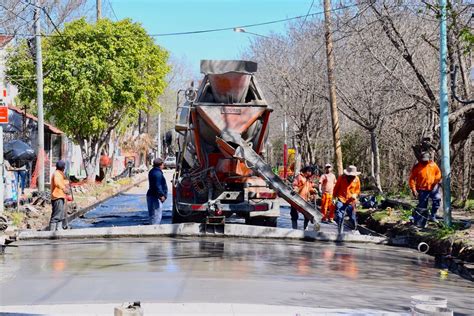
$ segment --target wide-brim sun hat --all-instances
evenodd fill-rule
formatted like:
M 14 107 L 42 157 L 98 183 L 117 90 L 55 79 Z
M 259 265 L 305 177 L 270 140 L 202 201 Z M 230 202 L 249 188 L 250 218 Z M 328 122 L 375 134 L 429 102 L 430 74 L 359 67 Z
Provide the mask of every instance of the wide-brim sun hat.
M 356 176 L 361 174 L 362 173 L 357 171 L 357 167 L 353 165 L 351 165 L 349 166 L 345 169 L 344 170 L 344 174 L 350 176 Z
M 426 152 L 422 154 L 421 161 L 424 162 L 428 162 L 430 159 L 431 158 L 429 153 Z
M 325 168 L 332 168 L 332 165 L 330 163 L 326 163 L 325 166 Z

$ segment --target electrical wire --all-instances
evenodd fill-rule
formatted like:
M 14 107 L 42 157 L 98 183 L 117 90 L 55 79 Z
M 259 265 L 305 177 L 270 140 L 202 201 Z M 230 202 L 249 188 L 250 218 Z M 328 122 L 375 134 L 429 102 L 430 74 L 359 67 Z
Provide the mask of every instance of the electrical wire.
M 148 36 L 153 37 L 159 37 L 174 36 L 187 35 L 209 33 L 214 32 L 227 31 L 232 30 L 236 28 L 248 28 L 267 25 L 280 23 L 319 15 L 324 14 L 324 11 L 317 11 L 319 12 L 309 13 L 311 14 L 290 17 L 288 18 L 269 21 L 257 23 L 227 27 L 210 29 L 189 31 L 180 32 L 162 33 L 149 34 Z M 332 12 L 334 12 L 353 7 L 357 6 L 359 4 L 350 4 L 352 5 L 343 6 L 329 10 Z M 12 34 L 0 33 L 0 35 L 8 35 L 25 36 L 27 37 L 34 36 L 34 34 Z M 47 37 L 54 37 L 59 35 L 53 34 L 43 34 L 40 36 Z M 77 35 L 62 35 L 65 36 L 74 37 Z M 110 35 L 104 35 L 105 36 L 117 36 L 112 34 Z M 34 4 L 28 3 L 31 5 L 35 6 Z M 135 35 L 129 35 L 132 36 L 137 36 Z M 123 36 L 118 36 L 119 37 L 125 37 Z
M 306 15 L 305 16 L 300 28 L 301 29 L 303 29 L 304 25 L 306 22 L 308 16 L 314 4 L 314 0 L 313 0 L 308 10 Z
M 56 31 L 59 35 L 59 36 L 63 36 L 62 35 L 55 23 L 47 11 L 44 7 L 38 6 L 37 5 L 26 0 L 23 0 L 24 3 L 28 5 L 32 6 L 39 9 L 44 12 L 47 17 L 50 21 Z M 35 35 L 30 35 L 33 36 Z
M 113 15 L 115 18 L 117 22 L 119 20 L 116 14 L 112 4 L 112 0 L 108 0 L 109 5 Z

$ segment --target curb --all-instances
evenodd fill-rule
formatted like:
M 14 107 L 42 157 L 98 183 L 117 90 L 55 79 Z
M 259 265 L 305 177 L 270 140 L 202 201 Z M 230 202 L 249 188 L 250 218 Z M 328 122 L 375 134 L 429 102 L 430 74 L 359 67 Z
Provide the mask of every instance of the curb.
M 281 305 L 250 304 L 234 303 L 162 303 L 142 302 L 140 310 L 142 314 L 151 315 L 226 315 L 234 316 L 255 315 L 299 315 L 303 316 L 316 315 L 368 315 L 372 316 L 379 315 L 400 315 L 400 312 L 390 312 L 372 309 L 344 309 Z M 15 315 L 45 314 L 50 315 L 111 315 L 117 307 L 127 306 L 129 303 L 118 302 L 101 304 L 96 303 L 76 304 L 36 305 L 22 305 L 0 306 L 0 312 Z M 138 315 L 139 313 L 125 309 L 124 315 Z
M 179 224 L 170 224 L 135 226 L 88 228 L 58 231 L 22 231 L 18 233 L 17 238 L 19 240 L 54 239 L 77 239 L 100 238 L 139 237 L 179 236 L 212 237 L 262 238 L 267 239 L 283 239 L 313 241 L 352 242 L 378 244 L 388 244 L 388 238 L 363 235 L 345 234 L 339 235 L 333 232 L 325 232 L 305 231 L 282 228 L 277 228 L 232 224 L 226 224 L 224 227 L 220 226 L 205 226 L 204 224 L 192 223 L 183 223 Z

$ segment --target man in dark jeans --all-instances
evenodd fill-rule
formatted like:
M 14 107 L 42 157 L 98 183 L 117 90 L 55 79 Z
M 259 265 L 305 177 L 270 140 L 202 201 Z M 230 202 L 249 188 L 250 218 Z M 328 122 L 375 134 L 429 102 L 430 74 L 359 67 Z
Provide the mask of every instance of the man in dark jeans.
M 56 163 L 56 169 L 51 179 L 51 195 L 52 211 L 50 223 L 49 231 L 61 230 L 62 226 L 62 222 L 65 216 L 64 211 L 66 196 L 66 188 L 69 183 L 66 179 L 64 174 L 65 166 L 65 162 L 61 160 Z
M 153 167 L 150 171 L 148 176 L 149 184 L 149 188 L 147 192 L 147 203 L 150 222 L 152 225 L 161 223 L 162 213 L 162 203 L 166 200 L 168 191 L 166 180 L 163 174 L 162 170 L 164 167 L 163 159 L 158 158 L 153 161 Z

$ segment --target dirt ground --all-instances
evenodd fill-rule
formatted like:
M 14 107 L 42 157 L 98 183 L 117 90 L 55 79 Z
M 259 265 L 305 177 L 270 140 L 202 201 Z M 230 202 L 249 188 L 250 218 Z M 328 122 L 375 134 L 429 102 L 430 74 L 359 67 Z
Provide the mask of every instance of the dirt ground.
M 146 179 L 146 173 L 142 172 L 137 174 L 131 178 L 123 178 L 116 181 L 105 183 L 82 184 L 77 186 L 73 185 L 73 194 L 74 200 L 71 202 L 67 202 L 66 209 L 69 215 L 78 210 L 83 209 L 112 196 L 133 185 L 141 182 Z M 7 208 L 4 213 L 10 222 L 10 229 L 16 229 L 21 230 L 26 229 L 41 230 L 45 229 L 48 225 L 52 210 L 50 202 L 40 203 L 33 205 L 33 201 L 35 201 L 35 197 L 32 197 L 33 192 L 26 192 L 26 198 L 31 198 L 32 202 L 24 205 L 20 205 L 18 209 L 14 208 Z

